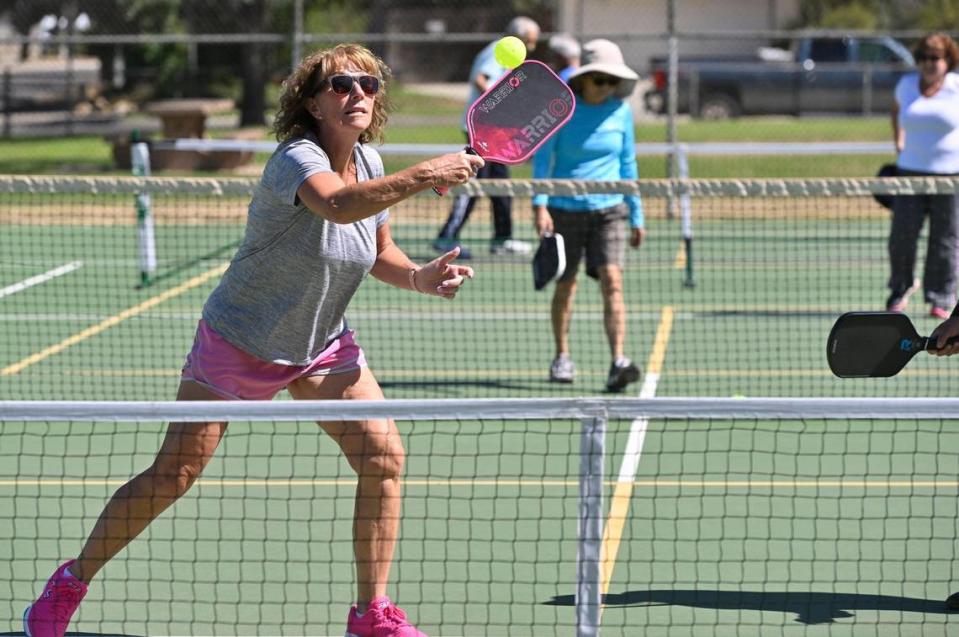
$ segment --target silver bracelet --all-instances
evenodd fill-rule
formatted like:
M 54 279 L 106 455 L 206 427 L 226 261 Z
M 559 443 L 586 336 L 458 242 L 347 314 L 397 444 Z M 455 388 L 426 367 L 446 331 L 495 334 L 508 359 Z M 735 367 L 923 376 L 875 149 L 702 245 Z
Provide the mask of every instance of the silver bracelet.
M 409 282 L 411 290 L 422 293 L 418 288 L 415 281 L 415 275 L 419 268 L 410 268 L 408 272 Z

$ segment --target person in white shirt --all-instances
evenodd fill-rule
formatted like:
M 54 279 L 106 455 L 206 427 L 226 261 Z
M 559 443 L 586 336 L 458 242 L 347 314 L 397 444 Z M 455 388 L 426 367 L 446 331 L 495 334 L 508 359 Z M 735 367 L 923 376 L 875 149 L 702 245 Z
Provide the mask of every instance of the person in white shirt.
M 914 54 L 918 70 L 901 77 L 895 89 L 895 103 L 892 110 L 892 125 L 897 154 L 897 171 L 899 176 L 944 176 L 959 175 L 959 74 L 954 72 L 959 62 L 959 48 L 954 40 L 944 33 L 932 33 L 922 38 L 915 47 Z M 930 316 L 941 319 L 948 318 L 956 300 L 957 276 L 957 255 L 959 251 L 959 197 L 948 195 L 895 196 L 888 245 L 891 273 L 889 281 L 890 295 L 886 304 L 887 311 L 903 312 L 910 297 L 920 286 L 920 280 L 914 276 L 918 240 L 926 215 L 931 220 L 922 285 L 925 301 L 930 304 Z
M 526 255 L 532 251 L 531 243 L 513 238 L 512 209 L 512 197 L 500 195 L 490 195 L 490 201 L 494 232 L 490 244 L 490 253 L 498 255 Z M 469 94 L 462 120 L 464 135 L 468 144 L 467 123 L 467 114 L 472 103 L 497 82 L 509 69 L 502 67 L 495 58 L 495 47 L 499 38 L 484 47 L 475 57 L 469 75 Z M 471 258 L 471 251 L 461 244 L 460 234 L 470 216 L 479 197 L 458 194 L 453 200 L 448 217 L 432 244 L 434 251 L 443 254 L 456 247 L 460 248 L 459 259 Z M 529 17 L 519 16 L 512 19 L 505 29 L 504 35 L 516 37 L 523 41 L 529 53 L 536 48 L 540 33 L 540 26 Z M 477 179 L 510 179 L 510 174 L 508 165 L 495 162 L 487 162 L 478 172 Z

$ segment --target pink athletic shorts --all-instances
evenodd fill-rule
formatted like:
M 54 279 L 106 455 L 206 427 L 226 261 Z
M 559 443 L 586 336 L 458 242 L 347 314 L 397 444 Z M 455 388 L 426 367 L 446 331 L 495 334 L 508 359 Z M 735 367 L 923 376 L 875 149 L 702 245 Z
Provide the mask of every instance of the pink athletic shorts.
M 332 341 L 310 364 L 303 366 L 278 364 L 261 360 L 229 343 L 201 319 L 198 326 L 194 342 L 181 373 L 181 380 L 197 382 L 226 399 L 269 400 L 295 380 L 303 377 L 351 372 L 367 365 L 363 350 L 355 343 L 353 330 L 348 330 Z

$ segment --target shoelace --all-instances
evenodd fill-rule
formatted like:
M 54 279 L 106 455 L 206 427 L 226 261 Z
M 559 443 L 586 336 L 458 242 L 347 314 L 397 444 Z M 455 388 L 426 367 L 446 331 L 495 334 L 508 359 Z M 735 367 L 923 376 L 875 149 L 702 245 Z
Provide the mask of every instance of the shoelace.
M 377 611 L 375 616 L 377 621 L 373 623 L 378 627 L 398 628 L 407 624 L 405 612 L 393 604 Z
M 81 601 L 82 595 L 82 588 L 71 582 L 58 583 L 53 588 L 53 614 L 58 621 L 69 621 L 76 606 Z

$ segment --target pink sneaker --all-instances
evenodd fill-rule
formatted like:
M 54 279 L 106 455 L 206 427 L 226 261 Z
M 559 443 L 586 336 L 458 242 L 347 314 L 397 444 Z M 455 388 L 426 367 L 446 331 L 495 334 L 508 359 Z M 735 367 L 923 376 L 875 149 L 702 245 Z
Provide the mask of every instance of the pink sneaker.
M 930 310 L 930 316 L 934 318 L 941 319 L 946 319 L 951 316 L 951 312 L 947 309 L 935 306 L 932 306 Z
M 75 563 L 74 559 L 61 565 L 49 579 L 40 597 L 25 611 L 23 620 L 24 630 L 27 637 L 62 637 L 72 616 L 87 592 L 88 585 L 64 571 Z
M 886 307 L 887 311 L 892 312 L 903 313 L 907 307 L 909 299 L 920 287 L 920 281 L 918 278 L 914 278 L 912 285 L 899 296 L 891 296 L 887 301 Z
M 346 637 L 428 637 L 425 633 L 421 632 L 407 621 L 405 612 L 399 609 L 388 597 L 384 596 L 376 598 L 370 602 L 367 610 L 361 617 L 357 613 L 357 607 L 352 607 L 349 614 Z

